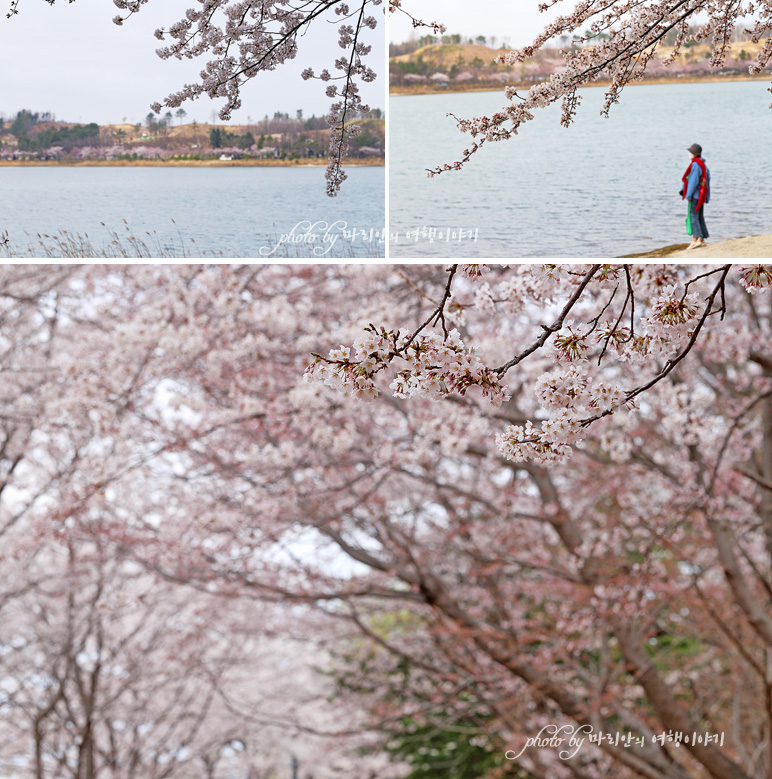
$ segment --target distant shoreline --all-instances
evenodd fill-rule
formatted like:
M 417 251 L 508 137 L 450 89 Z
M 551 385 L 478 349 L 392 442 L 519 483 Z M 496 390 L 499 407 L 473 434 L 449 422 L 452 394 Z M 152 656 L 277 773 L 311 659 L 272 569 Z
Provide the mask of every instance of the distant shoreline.
M 49 166 L 64 167 L 240 167 L 323 167 L 327 165 L 327 158 L 302 158 L 297 160 L 255 159 L 225 160 L 214 159 L 200 160 L 172 159 L 103 160 L 79 160 L 75 161 L 53 160 L 0 160 L 0 167 L 45 167 Z M 343 163 L 344 167 L 382 167 L 386 164 L 384 158 L 366 159 L 344 158 Z
M 466 85 L 462 84 L 445 87 L 439 87 L 433 84 L 421 84 L 406 86 L 389 86 L 389 96 L 407 96 L 433 94 L 441 94 L 475 92 L 503 92 L 505 86 L 502 82 L 500 87 L 491 84 L 479 85 Z M 648 78 L 641 81 L 632 82 L 625 88 L 643 85 L 662 85 L 677 84 L 739 82 L 750 81 L 770 81 L 770 74 L 754 76 L 750 75 L 706 76 L 688 76 L 681 78 L 668 77 L 656 78 Z M 610 86 L 611 81 L 598 81 L 581 87 L 580 89 Z M 514 83 L 510 84 L 524 91 L 535 84 Z

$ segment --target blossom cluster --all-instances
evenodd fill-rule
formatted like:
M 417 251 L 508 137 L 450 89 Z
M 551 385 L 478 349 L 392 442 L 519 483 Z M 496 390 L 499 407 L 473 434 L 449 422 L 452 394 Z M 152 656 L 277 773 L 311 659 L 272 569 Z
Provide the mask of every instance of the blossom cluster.
M 350 389 L 355 396 L 371 399 L 379 395 L 374 376 L 389 366 L 389 387 L 396 397 L 440 398 L 452 393 L 463 395 L 474 386 L 497 407 L 511 396 L 503 383 L 507 373 L 540 350 L 536 365 L 553 364 L 530 384 L 539 408 L 524 414 L 528 420 L 508 426 L 497 438 L 499 453 L 514 461 L 532 459 L 542 463 L 562 461 L 585 439 L 591 426 L 604 418 L 595 440 L 614 460 L 623 461 L 632 449 L 629 441 L 620 442 L 635 420 L 619 411 L 637 409 L 637 397 L 665 379 L 693 348 L 703 328 L 711 334 L 700 340 L 705 355 L 722 348 L 721 331 L 710 326 L 725 316 L 729 265 L 687 270 L 670 266 L 567 266 L 554 264 L 513 268 L 505 274 L 476 265 L 451 266 L 443 300 L 427 322 L 411 336 L 370 325 L 353 346 L 332 350 L 326 358 L 318 356 L 307 374 L 334 387 Z M 500 352 L 511 357 L 510 346 L 521 338 L 515 322 L 534 313 L 534 305 L 558 318 L 551 324 L 544 322 L 534 339 L 521 341 L 513 357 L 494 369 L 449 326 L 484 328 L 496 324 L 496 346 L 486 357 Z M 741 269 L 741 283 L 748 291 L 757 292 L 772 283 L 772 267 L 758 265 Z M 510 333 L 500 335 L 501 325 Z M 435 330 L 425 330 L 432 321 Z
M 529 420 L 524 426 L 510 425 L 496 439 L 499 451 L 505 457 L 513 461 L 522 461 L 531 459 L 543 464 L 562 461 L 572 454 L 571 444 L 578 444 L 584 437 L 587 417 L 592 413 L 612 411 L 626 403 L 626 395 L 619 386 L 600 380 L 593 382 L 583 365 L 573 364 L 566 368 L 562 367 L 540 376 L 535 383 L 535 394 L 542 408 L 551 414 L 538 428 Z
M 759 264 L 747 267 L 742 267 L 740 270 L 741 274 L 740 283 L 750 294 L 756 294 L 763 291 L 769 286 L 772 281 L 772 266 Z
M 505 458 L 515 462 L 533 460 L 541 464 L 560 462 L 568 458 L 572 452 L 570 445 L 582 439 L 576 419 L 571 417 L 567 411 L 563 411 L 550 422 L 548 428 L 537 429 L 529 419 L 524 426 L 510 425 L 501 433 L 496 436 L 496 444 L 499 451 Z
M 627 393 L 617 384 L 589 377 L 586 366 L 597 348 L 608 349 L 621 361 L 641 362 L 647 357 L 671 358 L 691 337 L 699 314 L 702 309 L 698 295 L 671 284 L 660 287 L 652 296 L 648 315 L 640 319 L 637 326 L 642 334 L 634 335 L 630 329 L 608 321 L 585 326 L 576 325 L 573 320 L 566 320 L 552 342 L 553 357 L 559 363 L 568 363 L 569 367 L 541 375 L 535 384 L 535 393 L 542 408 L 551 415 L 537 427 L 530 422 L 525 426 L 509 426 L 497 439 L 499 449 L 504 456 L 515 461 L 530 459 L 545 463 L 563 460 L 572 454 L 570 445 L 579 443 L 584 437 L 584 431 L 595 415 L 609 413 L 624 405 L 635 407 Z
M 474 350 L 466 348 L 457 330 L 452 330 L 445 337 L 433 332 L 412 337 L 369 325 L 353 344 L 354 355 L 352 360 L 350 347 L 344 346 L 331 350 L 326 358 L 316 355 L 315 362 L 305 371 L 308 380 L 320 380 L 334 389 L 349 388 L 354 397 L 372 401 L 380 393 L 375 384 L 375 375 L 398 359 L 408 366 L 397 371 L 389 385 L 395 397 L 405 398 L 418 396 L 439 399 L 451 393 L 463 395 L 472 387 L 478 387 L 495 407 L 510 398 L 507 389 L 496 372 L 485 366 Z
M 640 323 L 648 330 L 645 341 L 641 346 L 647 355 L 669 358 L 687 342 L 692 333 L 699 313 L 702 307 L 696 294 L 680 290 L 673 285 L 667 285 L 652 299 L 650 315 Z

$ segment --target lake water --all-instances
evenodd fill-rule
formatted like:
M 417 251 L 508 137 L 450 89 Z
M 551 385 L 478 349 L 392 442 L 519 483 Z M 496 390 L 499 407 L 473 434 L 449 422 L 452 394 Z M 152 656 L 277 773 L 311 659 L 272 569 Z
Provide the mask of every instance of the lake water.
M 390 253 L 393 258 L 454 257 L 538 258 L 542 257 L 613 258 L 688 240 L 685 229 L 686 206 L 677 193 L 690 156 L 685 147 L 699 142 L 711 173 L 712 195 L 705 213 L 711 241 L 772 232 L 772 113 L 768 81 L 748 82 L 629 86 L 607 120 L 597 115 L 605 94 L 602 87 L 585 89 L 577 120 L 568 130 L 559 125 L 559 107 L 544 109 L 511 140 L 484 146 L 460 172 L 449 171 L 429 180 L 424 169 L 458 159 L 470 141 L 445 114 L 450 111 L 462 118 L 492 113 L 505 104 L 503 92 L 393 97 L 390 101 Z M 436 229 L 433 243 L 426 228 Z
M 314 246 L 321 246 L 325 257 L 378 257 L 384 255 L 385 186 L 384 167 L 351 167 L 337 199 L 325 195 L 324 168 L 242 167 L 0 167 L 0 234 L 7 231 L 10 245 L 17 251 L 38 243 L 37 234 L 87 235 L 90 246 L 110 251 L 111 235 L 116 232 L 125 247 L 132 237 L 143 243 L 154 256 L 221 256 L 252 258 L 313 257 Z M 281 235 L 291 236 L 277 247 Z

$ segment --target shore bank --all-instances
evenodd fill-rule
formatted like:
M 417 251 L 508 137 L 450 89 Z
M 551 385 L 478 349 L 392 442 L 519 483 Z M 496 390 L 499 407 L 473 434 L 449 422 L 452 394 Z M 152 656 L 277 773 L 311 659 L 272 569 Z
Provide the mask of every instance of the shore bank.
M 252 167 L 326 167 L 327 158 L 302 158 L 294 160 L 258 159 L 224 160 L 215 159 L 199 160 L 173 159 L 95 160 L 60 161 L 54 160 L 0 160 L 0 167 L 58 166 L 77 167 L 235 167 L 239 166 Z M 384 158 L 353 159 L 344 159 L 344 167 L 382 167 L 386 164 Z
M 732 259 L 736 258 L 753 259 L 765 259 L 772 258 L 772 234 L 768 234 L 727 240 L 714 243 L 709 242 L 699 249 L 687 250 L 689 243 L 683 243 L 666 246 L 650 252 L 626 255 L 619 259 L 638 258 L 689 258 L 699 263 L 701 258 L 710 259 Z
M 389 86 L 389 96 L 402 96 L 453 93 L 478 92 L 503 92 L 504 84 L 499 85 L 485 84 L 463 84 L 440 87 L 433 84 L 422 84 L 406 86 Z M 728 82 L 763 81 L 769 81 L 769 74 L 757 76 L 739 75 L 672 78 L 649 78 L 631 83 L 625 88 L 631 88 L 641 85 L 661 85 Z M 581 87 L 581 89 L 597 87 L 609 87 L 610 81 L 599 81 Z M 522 90 L 526 90 L 535 84 L 516 82 L 510 84 Z

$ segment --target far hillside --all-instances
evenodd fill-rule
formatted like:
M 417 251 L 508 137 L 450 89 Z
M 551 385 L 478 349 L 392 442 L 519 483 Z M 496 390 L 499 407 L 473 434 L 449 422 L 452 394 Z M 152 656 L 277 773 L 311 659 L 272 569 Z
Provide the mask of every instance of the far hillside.
M 280 113 L 249 124 L 228 124 L 184 123 L 180 113 L 175 121 L 170 111 L 162 117 L 149 114 L 144 122 L 101 125 L 95 123 L 79 124 L 57 121 L 50 113 L 37 113 L 24 109 L 10 119 L 0 119 L 0 159 L 10 160 L 29 159 L 54 160 L 109 159 L 121 160 L 144 159 L 226 159 L 261 158 L 287 160 L 315 158 L 324 158 L 328 155 L 329 127 L 323 117 L 304 118 L 300 110 L 295 117 Z M 350 158 L 383 157 L 385 146 L 385 123 L 380 109 L 375 109 L 364 116 L 351 121 L 360 127 L 360 132 L 350 143 Z
M 572 41 L 566 35 L 559 39 L 560 46 L 540 50 L 531 59 L 513 66 L 498 64 L 496 58 L 512 48 L 506 39 L 488 38 L 463 38 L 459 35 L 433 36 L 429 35 L 390 47 L 390 86 L 394 92 L 493 89 L 505 84 L 528 86 L 548 79 L 551 74 L 565 69 L 564 53 L 595 43 Z M 748 77 L 748 67 L 765 44 L 751 42 L 739 31 L 723 66 L 717 70 L 710 66 L 711 46 L 706 43 L 688 42 L 674 62 L 667 67 L 663 61 L 671 53 L 674 40 L 666 39 L 647 69 L 647 79 L 697 79 L 707 77 Z

